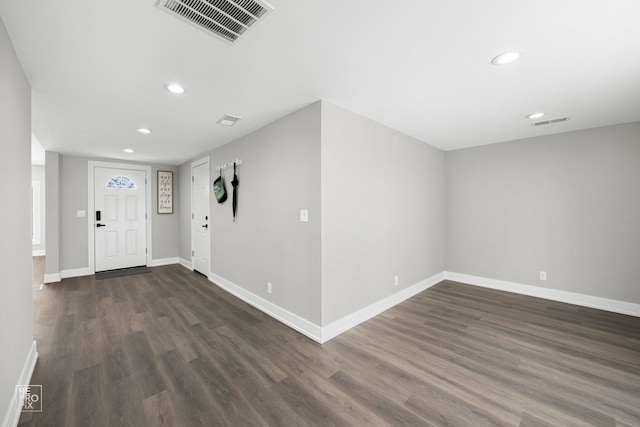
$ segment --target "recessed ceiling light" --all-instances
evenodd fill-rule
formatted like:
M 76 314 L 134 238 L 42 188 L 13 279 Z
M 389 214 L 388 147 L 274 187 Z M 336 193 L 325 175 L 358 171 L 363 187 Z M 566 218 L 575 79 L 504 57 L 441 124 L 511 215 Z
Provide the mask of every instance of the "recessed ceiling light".
M 187 91 L 184 87 L 179 84 L 175 83 L 169 83 L 171 84 L 166 84 L 164 85 L 165 89 L 172 93 L 177 94 L 183 94 Z
M 150 134 L 152 131 L 150 129 L 146 128 L 138 128 L 136 129 L 139 133 L 146 134 Z
M 124 152 L 129 153 L 133 153 L 134 151 L 133 149 L 127 148 L 123 150 Z
M 524 51 L 508 51 L 500 54 L 493 58 L 494 59 L 490 62 L 494 65 L 505 65 L 513 62 L 520 58 Z
M 241 118 L 241 117 L 228 114 L 224 114 L 216 123 L 224 126 L 232 126 L 236 124 Z
M 526 119 L 537 119 L 542 117 L 546 114 L 543 112 L 534 112 L 536 113 L 527 114 L 529 115 L 525 116 Z

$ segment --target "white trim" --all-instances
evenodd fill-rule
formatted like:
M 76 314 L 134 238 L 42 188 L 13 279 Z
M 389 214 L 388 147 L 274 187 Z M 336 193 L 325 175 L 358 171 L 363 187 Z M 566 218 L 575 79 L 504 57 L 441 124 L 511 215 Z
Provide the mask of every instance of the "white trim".
M 190 211 L 192 218 L 190 219 L 191 223 L 191 258 L 190 269 L 193 270 L 195 265 L 193 256 L 195 248 L 194 249 L 195 231 L 195 222 L 193 217 L 194 209 L 193 198 L 194 188 L 194 169 L 199 166 L 207 164 L 208 179 L 207 188 L 211 183 L 210 156 L 206 156 L 191 163 L 190 174 L 192 181 L 190 184 Z M 211 269 L 211 226 L 207 230 L 207 244 L 209 255 L 208 264 L 207 268 Z M 210 223 L 211 225 L 211 194 L 209 194 L 209 204 L 208 208 L 209 212 Z
M 464 274 L 449 272 L 444 272 L 445 278 L 449 280 L 492 289 L 500 290 L 556 301 L 623 314 L 640 317 L 640 304 L 633 303 L 587 295 L 553 289 L 534 286 L 499 280 Z
M 38 357 L 37 346 L 36 341 L 33 341 L 32 345 L 26 359 L 18 381 L 15 385 L 29 385 L 33 374 Z M 2 425 L 5 427 L 17 426 L 21 413 L 20 403 L 16 397 L 15 387 L 12 391 L 12 396 Z
M 94 274 L 88 267 L 84 267 L 86 268 L 82 268 L 63 270 L 59 273 L 45 274 L 44 277 L 44 283 L 55 283 L 59 282 L 63 279 L 77 277 L 86 276 Z
M 44 250 L 33 250 L 32 252 L 32 256 L 44 256 L 46 255 L 46 251 Z
M 321 342 L 324 343 L 354 327 L 411 298 L 427 289 L 444 280 L 445 276 L 444 272 L 441 272 L 417 283 L 401 290 L 381 300 L 367 306 L 327 325 L 322 328 Z
M 95 184 L 94 186 L 95 176 L 94 171 L 95 167 L 102 167 L 143 171 L 145 172 L 146 214 L 147 214 L 146 229 L 146 242 L 147 246 L 146 265 L 150 266 L 152 262 L 152 220 L 154 210 L 152 204 L 151 190 L 152 186 L 152 167 L 139 164 L 116 163 L 96 161 L 88 161 L 88 209 L 87 213 L 88 235 L 88 252 L 89 268 L 90 274 L 95 274 L 95 221 L 93 221 L 95 209 Z
M 179 258 L 177 257 L 173 257 L 171 258 L 157 259 L 152 261 L 150 266 L 153 267 L 163 266 L 167 265 L 178 264 L 179 262 Z
M 60 273 L 60 275 L 61 279 L 77 277 L 86 276 L 94 274 L 88 267 L 84 267 L 86 268 L 82 268 L 63 270 Z
M 56 283 L 61 281 L 61 274 L 59 273 L 54 273 L 50 274 L 45 274 L 44 277 L 44 283 Z
M 61 271 L 60 274 L 49 274 L 45 275 L 44 283 L 49 283 L 60 282 L 61 279 L 85 276 L 96 274 L 88 267 L 83 268 L 71 269 Z M 153 260 L 149 266 L 154 267 L 176 264 L 180 263 L 178 256 L 173 258 L 168 258 Z
M 209 280 L 221 288 L 304 335 L 321 344 L 325 343 L 333 338 L 365 321 L 410 298 L 444 280 L 444 271 L 402 290 L 342 318 L 324 327 L 319 326 L 259 296 L 254 294 L 214 273 L 209 274 Z
M 179 260 L 179 264 L 190 270 L 193 270 L 192 266 L 192 262 L 180 257 Z
M 271 302 L 264 299 L 229 281 L 211 272 L 208 277 L 211 282 L 230 293 L 295 330 L 317 342 L 321 343 L 322 330 L 319 326 L 290 312 Z

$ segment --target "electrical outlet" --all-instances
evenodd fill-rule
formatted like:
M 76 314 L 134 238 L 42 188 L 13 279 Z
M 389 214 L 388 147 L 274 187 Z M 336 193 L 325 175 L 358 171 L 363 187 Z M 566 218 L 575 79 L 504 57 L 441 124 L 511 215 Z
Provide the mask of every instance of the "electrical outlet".
M 394 285 L 397 286 L 399 285 L 399 279 L 398 275 L 395 275 L 394 278 Z
M 272 294 L 272 284 L 269 282 L 267 282 L 267 292 L 268 294 Z
M 544 271 L 540 271 L 539 278 L 544 281 L 547 280 L 547 273 Z

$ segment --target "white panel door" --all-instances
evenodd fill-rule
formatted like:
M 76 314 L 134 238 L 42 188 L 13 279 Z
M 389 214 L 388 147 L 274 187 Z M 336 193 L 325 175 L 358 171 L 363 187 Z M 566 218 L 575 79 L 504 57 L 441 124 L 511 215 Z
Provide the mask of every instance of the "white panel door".
M 146 173 L 142 170 L 119 169 L 95 166 L 94 170 L 95 200 L 95 210 L 93 214 L 95 225 L 95 272 L 146 265 Z
M 196 166 L 192 166 L 192 184 L 193 226 L 193 268 L 208 277 L 209 271 L 210 235 L 209 222 L 210 214 L 209 163 L 205 162 Z

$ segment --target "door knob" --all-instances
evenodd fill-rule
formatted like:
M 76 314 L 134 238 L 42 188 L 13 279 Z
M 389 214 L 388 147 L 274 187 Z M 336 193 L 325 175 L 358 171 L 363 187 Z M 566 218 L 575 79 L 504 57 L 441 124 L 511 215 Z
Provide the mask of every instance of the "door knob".
M 208 224 L 206 224 L 201 227 L 205 228 L 208 228 Z
M 100 223 L 96 224 L 96 227 L 101 228 L 99 227 L 104 227 L 107 225 L 103 224 L 98 224 Z

